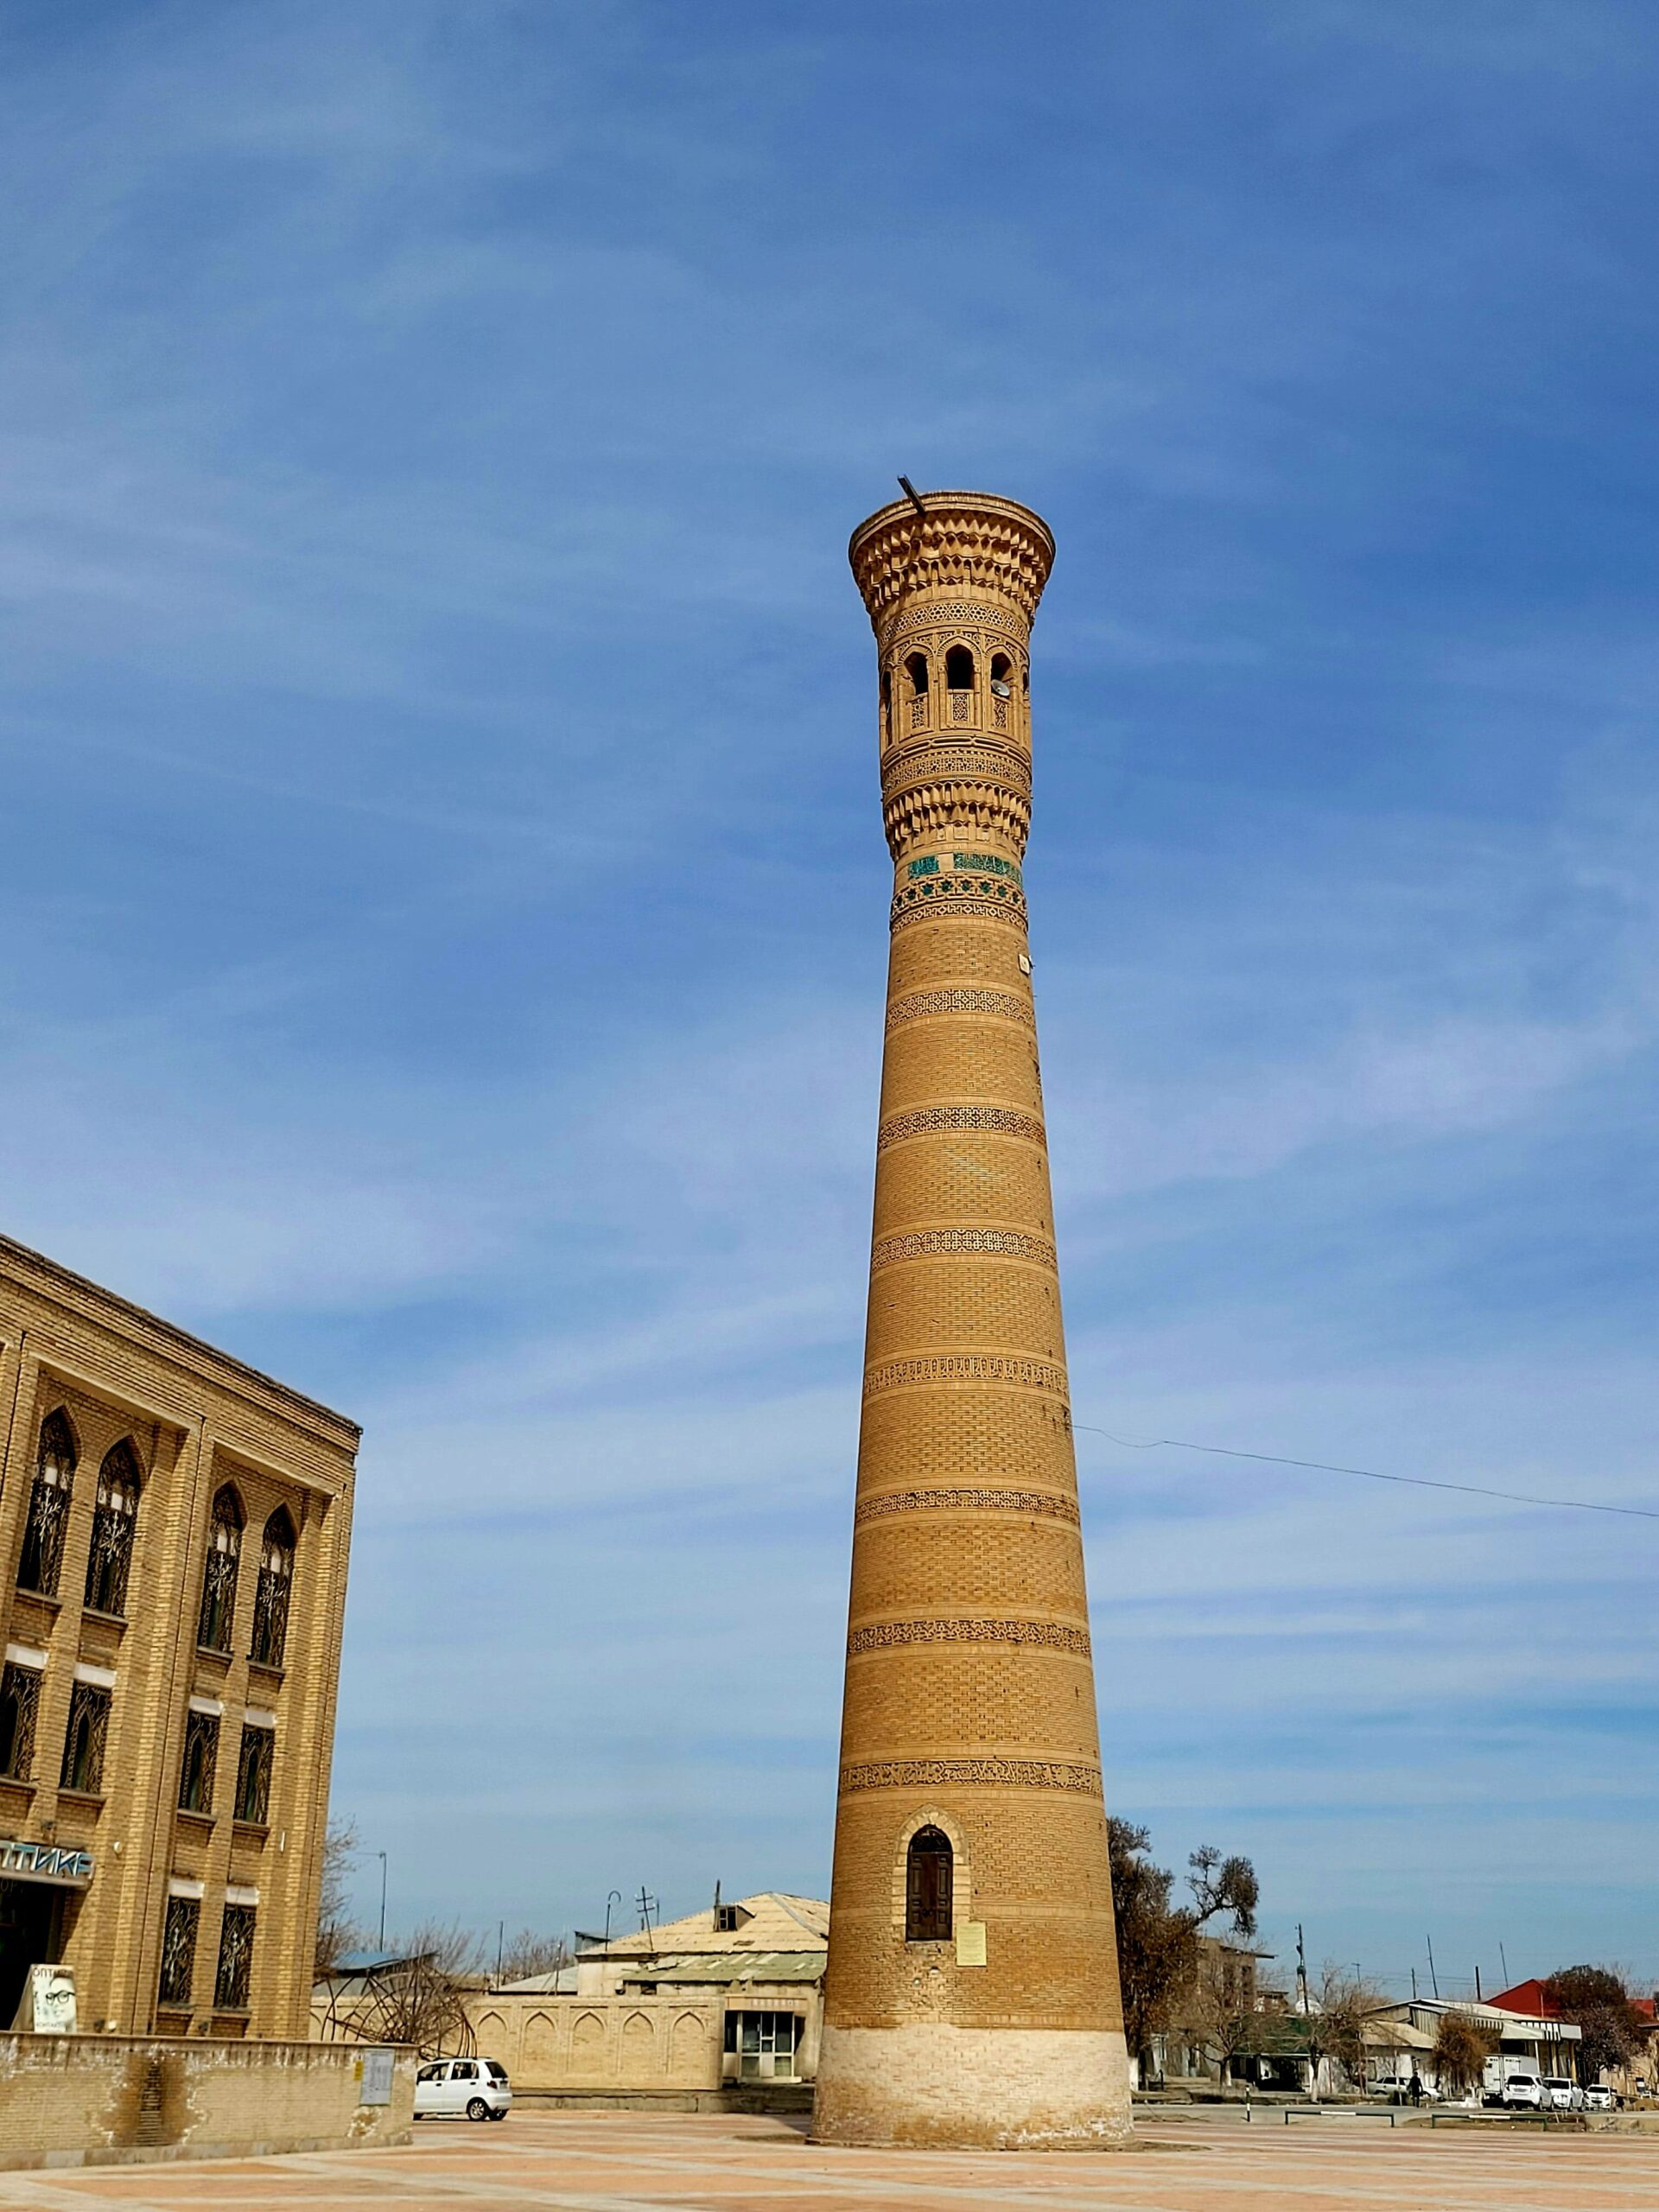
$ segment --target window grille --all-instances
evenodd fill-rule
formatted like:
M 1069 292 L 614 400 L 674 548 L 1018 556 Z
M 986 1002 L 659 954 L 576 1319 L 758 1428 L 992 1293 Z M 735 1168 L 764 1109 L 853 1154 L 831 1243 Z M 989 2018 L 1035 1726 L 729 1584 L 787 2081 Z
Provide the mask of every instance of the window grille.
M 0 1676 L 0 1773 L 11 1779 L 29 1780 L 32 1771 L 36 1721 L 41 1675 L 35 1670 L 6 1663 Z
M 279 1508 L 269 1519 L 264 1532 L 255 1601 L 254 1625 L 251 1656 L 257 1663 L 275 1669 L 283 1666 L 296 1548 L 294 1525 L 285 1509 Z
M 60 1788 L 92 1795 L 101 1792 L 105 1742 L 111 1705 L 111 1692 L 92 1683 L 75 1681 L 72 1686 L 68 1719 L 60 1775 Z
M 162 1936 L 159 1997 L 162 2005 L 187 2007 L 191 2004 L 200 1910 L 197 1900 L 173 1896 L 168 1899 Z
M 191 1709 L 187 1711 L 179 1796 L 180 1810 L 205 1815 L 212 1812 L 219 1725 L 217 1716 Z
M 910 1841 L 907 1860 L 906 1942 L 949 1941 L 952 1934 L 953 1874 L 953 1850 L 946 1835 L 930 1825 L 918 1830 Z
M 245 1727 L 240 1739 L 234 1817 L 244 1821 L 264 1824 L 267 1818 L 274 1759 L 274 1731 L 264 1727 Z
M 248 2008 L 256 1910 L 252 1906 L 227 1904 L 224 1910 L 213 2003 L 218 2009 L 245 2010 Z
M 106 1455 L 99 1470 L 91 1548 L 88 1560 L 85 1603 L 89 1609 L 118 1617 L 124 1614 L 128 1579 L 140 1489 L 140 1472 L 131 1446 L 123 1440 Z
M 198 1637 L 199 1645 L 212 1651 L 230 1650 L 235 1605 L 243 1514 L 235 1490 L 227 1484 L 214 1497 L 205 1566 Z
M 78 1454 L 67 1418 L 60 1409 L 49 1415 L 41 1429 L 36 1467 L 27 1513 L 17 1578 L 19 1586 L 48 1596 L 56 1596 L 66 1525 Z

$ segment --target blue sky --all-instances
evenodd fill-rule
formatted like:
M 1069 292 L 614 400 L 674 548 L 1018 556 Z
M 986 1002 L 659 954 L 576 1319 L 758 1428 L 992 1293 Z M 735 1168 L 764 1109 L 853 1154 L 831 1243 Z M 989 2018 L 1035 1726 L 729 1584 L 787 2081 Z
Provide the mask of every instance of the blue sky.
M 0 881 L 5 1227 L 358 1416 L 366 1426 L 334 1802 L 389 1859 L 393 1925 L 429 1912 L 588 1927 L 644 1882 L 671 1911 L 755 1887 L 825 1888 L 886 938 L 869 638 L 842 549 L 898 472 L 1023 498 L 1051 519 L 1061 553 L 1037 633 L 1038 823 L 1029 870 L 1077 1417 L 1103 1428 L 1653 1505 L 1654 1078 L 1659 1056 L 1653 245 L 1659 23 L 1603 0 L 1288 0 L 772 6 L 639 1 L 11 5 L 0 19 L 0 592 L 10 861 Z M 1256 1858 L 1268 1937 L 1403 1980 L 1430 1933 L 1446 1979 L 1606 1956 L 1659 1979 L 1651 1918 L 1656 1528 L 1121 1446 L 1080 1438 L 1109 1797 L 1176 1859 L 1205 1840 Z

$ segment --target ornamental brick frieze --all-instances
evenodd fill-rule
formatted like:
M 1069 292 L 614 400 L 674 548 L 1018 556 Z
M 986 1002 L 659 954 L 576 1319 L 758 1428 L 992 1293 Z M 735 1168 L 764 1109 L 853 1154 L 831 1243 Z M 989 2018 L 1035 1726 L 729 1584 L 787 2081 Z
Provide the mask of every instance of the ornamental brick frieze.
M 1048 1240 L 1023 1232 L 969 1227 L 904 1233 L 879 1240 L 872 1249 L 872 1269 L 916 1259 L 954 1255 L 993 1255 L 1027 1261 L 1052 1269 L 1056 1263 L 1055 1248 Z
M 1034 1028 L 1034 1014 L 1029 1003 L 1014 994 L 974 987 L 963 987 L 912 993 L 889 1003 L 886 1023 L 888 1031 L 916 1020 L 937 1016 L 966 1015 L 998 1017 Z
M 1011 888 L 986 887 L 983 892 L 966 885 L 953 885 L 931 899 L 912 891 L 894 897 L 890 910 L 890 927 L 896 930 L 913 923 L 966 917 L 1011 925 L 1023 930 L 1027 920 L 1021 893 Z
M 1028 795 L 1033 785 L 1029 761 L 1017 747 L 985 738 L 954 742 L 935 736 L 922 742 L 889 753 L 882 763 L 881 783 L 884 792 L 893 792 L 901 786 L 918 782 L 962 779 L 1007 784 Z
M 1079 1763 L 998 1758 L 899 1759 L 849 1764 L 841 1769 L 840 1788 L 844 1792 L 879 1789 L 970 1786 L 1049 1789 L 1098 1796 L 1103 1793 L 1099 1769 Z
M 880 1623 L 850 1631 L 848 1647 L 850 1656 L 925 1643 L 987 1643 L 1051 1649 L 1087 1658 L 1091 1652 L 1087 1631 L 1065 1624 L 1020 1618 L 955 1618 Z
M 987 602 L 943 601 L 925 602 L 888 619 L 878 631 L 878 643 L 884 653 L 899 636 L 935 630 L 964 630 L 982 626 L 999 632 L 1024 653 L 1030 627 L 1012 607 Z
M 1064 1369 L 1056 1363 L 1017 1356 L 990 1353 L 939 1353 L 885 1362 L 867 1372 L 862 1388 L 867 1397 L 889 1389 L 944 1383 L 998 1385 L 1065 1395 L 1068 1384 Z
M 855 1510 L 855 1526 L 893 1516 L 932 1511 L 996 1512 L 1024 1516 L 1046 1517 L 1072 1524 L 1080 1522 L 1079 1508 L 1074 1497 L 1055 1492 L 1027 1489 L 941 1487 L 878 1493 L 860 1502 Z
M 954 1132 L 982 1132 L 1009 1136 L 1040 1145 L 1046 1141 L 1043 1123 L 1034 1116 L 1015 1109 L 986 1104 L 953 1104 L 915 1109 L 891 1116 L 879 1126 L 877 1139 L 878 1154 L 892 1145 L 919 1136 Z

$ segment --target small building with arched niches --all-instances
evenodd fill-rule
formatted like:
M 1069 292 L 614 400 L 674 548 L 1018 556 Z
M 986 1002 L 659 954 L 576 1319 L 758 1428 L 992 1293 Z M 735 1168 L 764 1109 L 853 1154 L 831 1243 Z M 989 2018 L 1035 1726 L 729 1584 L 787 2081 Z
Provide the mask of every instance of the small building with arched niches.
M 813 2081 L 817 2063 L 829 1916 L 826 1901 L 763 1891 L 631 1935 L 584 1940 L 574 1967 L 470 1996 L 467 2009 L 476 2049 L 506 2066 L 517 2091 L 577 2103 L 711 2104 L 751 2094 L 775 2095 Z
M 353 1422 L 36 1253 L 0 1237 L 0 1395 L 9 1423 L 0 1491 L 0 2028 L 43 2026 L 27 2012 L 44 1982 L 30 1968 L 58 1965 L 77 2034 L 296 2039 L 307 2036 L 359 1428 Z

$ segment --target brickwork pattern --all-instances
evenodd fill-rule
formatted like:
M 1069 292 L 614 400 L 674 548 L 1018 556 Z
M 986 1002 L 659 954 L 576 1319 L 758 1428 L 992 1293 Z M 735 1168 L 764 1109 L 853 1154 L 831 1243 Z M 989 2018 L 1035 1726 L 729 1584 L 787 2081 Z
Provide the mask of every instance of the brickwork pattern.
M 976 494 L 939 493 L 884 510 L 854 535 L 852 563 L 878 636 L 884 823 L 895 870 L 824 2034 L 815 2131 L 846 2141 L 1098 2143 L 1128 2131 L 1127 2089 L 1061 1312 L 1020 866 L 1030 817 L 1029 628 L 1053 550 L 1045 526 L 1026 509 Z M 985 1934 L 985 1965 L 958 1965 L 954 1943 L 906 1942 L 904 1851 L 923 1814 L 954 1840 L 958 1928 L 965 1897 Z
M 238 2037 L 305 2034 L 327 1798 L 358 1429 L 354 1425 L 7 1240 L 0 1239 L 0 1389 L 11 1412 L 0 1477 L 0 1607 L 6 1647 L 28 1652 L 41 1679 L 30 1772 L 0 1781 L 0 1836 L 80 1847 L 93 1861 L 90 1884 L 62 1897 L 60 1956 L 74 1969 L 82 2029 Z M 57 1589 L 49 1598 L 16 1586 L 42 1421 L 60 1408 L 73 1427 L 78 1454 Z M 122 1618 L 92 1612 L 84 1603 L 99 1463 L 124 1439 L 135 1452 L 142 1482 Z M 197 1646 L 213 1497 L 228 1484 L 243 1515 L 234 1602 L 224 1651 Z M 251 1656 L 263 1533 L 277 1508 L 286 1509 L 296 1537 L 283 1663 L 260 1666 Z M 109 1686 L 111 1706 L 102 1772 L 95 1789 L 63 1789 L 60 1764 L 73 1688 L 88 1671 Z M 188 2003 L 158 2007 L 162 1939 L 170 1894 L 195 1899 L 198 1925 Z M 246 2006 L 216 2006 L 216 1969 L 226 1903 L 254 1909 L 251 1975 Z M 219 1751 L 213 1794 L 200 1814 L 178 1809 L 186 1719 L 191 1707 L 218 1722 Z M 276 1749 L 264 1819 L 238 1819 L 234 1797 L 243 1727 L 271 1728 Z

